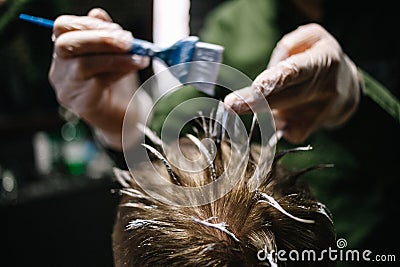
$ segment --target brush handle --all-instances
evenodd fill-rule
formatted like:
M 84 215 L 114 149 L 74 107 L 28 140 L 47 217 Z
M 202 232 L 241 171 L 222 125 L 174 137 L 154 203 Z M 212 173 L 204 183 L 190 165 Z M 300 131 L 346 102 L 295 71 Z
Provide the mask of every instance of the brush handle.
M 53 28 L 54 24 L 54 21 L 47 19 L 38 17 L 25 14 L 20 14 L 19 17 L 20 19 L 37 25 L 48 28 Z
M 131 54 L 134 54 L 144 56 L 154 57 L 157 53 L 159 51 L 160 51 L 153 43 L 143 40 L 135 38 L 133 41 L 132 45 L 132 49 L 130 51 Z
M 161 48 L 154 44 L 145 40 L 135 39 L 133 40 L 132 47 L 129 53 L 137 55 L 160 59 L 168 67 L 174 66 L 183 63 L 193 62 L 193 60 L 198 61 L 220 62 L 221 60 L 222 47 L 213 45 L 212 49 L 208 43 L 207 46 L 197 44 L 199 39 L 197 36 L 189 36 L 178 41 L 169 47 Z M 179 66 L 171 70 L 171 72 L 182 83 L 186 82 L 190 73 L 195 72 L 193 75 L 199 75 L 204 81 L 204 77 L 212 77 L 216 79 L 216 76 L 218 72 L 215 67 L 211 68 L 208 65 L 200 69 L 192 70 L 190 66 L 186 64 Z M 54 27 L 54 21 L 47 19 L 20 13 L 19 18 L 24 21 L 48 28 L 53 29 Z M 209 91 L 213 89 L 213 85 L 209 83 L 198 83 L 195 87 L 201 91 L 209 95 L 214 95 Z
M 189 36 L 177 42 L 169 47 L 163 48 L 162 49 L 156 45 L 150 42 L 136 38 L 133 40 L 132 47 L 129 53 L 144 56 L 161 59 L 167 66 L 171 66 L 176 65 L 182 63 L 191 62 L 195 53 L 195 49 L 199 38 L 196 36 Z M 19 17 L 20 19 L 43 27 L 50 28 L 54 28 L 54 21 L 47 19 L 33 16 L 25 14 L 20 14 Z M 185 75 L 179 73 L 180 77 L 184 77 Z M 200 53 L 203 57 L 204 52 Z
M 130 53 L 138 55 L 145 56 L 154 57 L 157 52 L 159 50 L 155 45 L 150 42 L 143 40 L 137 39 L 135 38 L 132 45 L 132 49 L 131 49 Z M 20 14 L 19 17 L 20 19 L 43 27 L 50 28 L 52 29 L 54 26 L 54 21 L 47 19 L 29 15 L 25 14 Z

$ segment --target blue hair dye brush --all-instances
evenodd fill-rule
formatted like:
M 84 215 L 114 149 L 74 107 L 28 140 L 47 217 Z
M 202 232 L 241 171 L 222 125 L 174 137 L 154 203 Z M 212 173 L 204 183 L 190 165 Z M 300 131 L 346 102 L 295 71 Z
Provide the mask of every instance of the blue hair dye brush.
M 222 63 L 222 57 L 223 47 L 218 45 L 200 42 L 198 37 L 194 36 L 190 36 L 181 40 L 166 48 L 161 48 L 148 41 L 142 40 L 135 38 L 132 45 L 131 54 L 146 56 L 159 59 L 168 67 L 175 66 L 182 63 L 197 62 L 197 64 L 184 64 L 180 67 L 173 67 L 172 74 L 182 83 L 193 82 L 193 86 L 199 90 L 209 95 L 214 95 L 214 83 L 217 78 L 219 68 L 219 64 L 212 63 Z M 54 21 L 47 19 L 20 13 L 19 18 L 23 20 L 41 26 L 48 28 L 53 28 Z

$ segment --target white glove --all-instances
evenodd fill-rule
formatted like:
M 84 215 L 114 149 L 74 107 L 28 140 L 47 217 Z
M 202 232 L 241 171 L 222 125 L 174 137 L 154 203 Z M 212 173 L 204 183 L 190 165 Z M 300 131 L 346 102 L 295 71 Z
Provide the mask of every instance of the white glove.
M 87 16 L 80 16 L 64 15 L 57 18 L 54 24 L 54 51 L 52 63 L 49 73 L 49 79 L 55 91 L 60 104 L 69 109 L 94 127 L 101 138 L 107 145 L 115 149 L 122 149 L 121 138 L 123 120 L 127 106 L 138 85 L 137 70 L 144 68 L 149 65 L 149 59 L 145 57 L 134 56 L 127 53 L 131 48 L 133 38 L 131 33 L 122 29 L 118 24 L 113 23 L 110 17 L 104 10 L 96 8 L 91 10 Z M 143 122 L 142 114 L 146 114 L 152 104 L 150 98 L 143 96 L 143 102 L 137 104 L 138 121 Z
M 261 111 L 265 110 L 264 98 L 266 98 L 273 112 L 277 129 L 283 131 L 283 137 L 288 141 L 294 143 L 301 143 L 314 131 L 323 127 L 332 127 L 340 125 L 349 119 L 358 106 L 360 91 L 360 76 L 355 65 L 344 53 L 335 38 L 319 25 L 314 23 L 305 25 L 286 35 L 280 40 L 274 50 L 266 70 L 255 79 L 251 87 L 242 89 L 228 95 L 223 102 L 240 114 Z

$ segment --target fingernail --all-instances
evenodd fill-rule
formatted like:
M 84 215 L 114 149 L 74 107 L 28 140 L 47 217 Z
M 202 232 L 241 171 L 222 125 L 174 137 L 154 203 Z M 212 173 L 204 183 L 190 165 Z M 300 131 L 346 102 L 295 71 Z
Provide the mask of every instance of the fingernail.
M 231 94 L 225 97 L 224 103 L 228 106 L 234 111 L 238 113 L 248 112 L 250 109 L 248 105 L 245 100 L 241 98 L 234 94 Z

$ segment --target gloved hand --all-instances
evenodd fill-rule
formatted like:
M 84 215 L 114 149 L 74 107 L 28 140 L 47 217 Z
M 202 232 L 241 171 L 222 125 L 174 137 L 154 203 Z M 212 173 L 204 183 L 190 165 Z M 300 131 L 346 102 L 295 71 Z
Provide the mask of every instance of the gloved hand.
M 284 36 L 277 44 L 273 52 L 267 69 L 256 78 L 251 86 L 237 91 L 226 96 L 224 102 L 239 114 L 261 111 L 265 110 L 265 97 L 272 110 L 278 131 L 283 129 L 283 137 L 288 141 L 294 143 L 301 143 L 314 131 L 320 128 L 338 126 L 345 122 L 357 108 L 360 94 L 360 77 L 354 63 L 345 55 L 337 41 L 323 28 L 317 24 L 307 24 Z
M 150 63 L 148 58 L 127 54 L 131 47 L 133 40 L 132 34 L 124 30 L 118 25 L 112 22 L 111 18 L 104 10 L 96 8 L 91 10 L 87 16 L 74 16 L 66 15 L 58 17 L 54 24 L 54 50 L 52 62 L 49 74 L 49 79 L 55 91 L 59 103 L 76 114 L 95 128 L 101 140 L 107 145 L 115 149 L 121 149 L 121 137 L 123 120 L 127 106 L 138 85 L 137 76 L 137 70 L 144 68 Z M 143 95 L 141 103 L 137 105 L 137 120 L 143 122 L 151 104 L 150 98 Z

